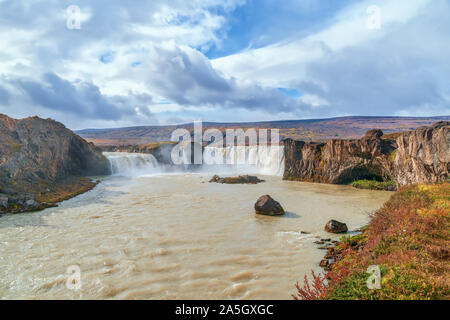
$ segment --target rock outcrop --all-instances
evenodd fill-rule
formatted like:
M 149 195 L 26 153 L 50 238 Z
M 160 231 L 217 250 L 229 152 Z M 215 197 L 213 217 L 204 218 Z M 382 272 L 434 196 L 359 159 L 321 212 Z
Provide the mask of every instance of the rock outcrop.
M 394 181 L 400 186 L 415 183 L 429 182 L 433 183 L 447 180 L 450 167 L 450 122 L 444 121 L 429 127 L 422 127 L 410 132 L 402 133 L 395 139 L 384 138 L 381 130 L 369 130 L 362 139 L 352 140 L 340 140 L 334 139 L 324 143 L 309 143 L 288 139 L 284 140 L 285 160 L 284 180 L 293 180 L 339 184 L 345 184 L 356 180 L 365 179 L 387 180 Z
M 256 214 L 267 215 L 272 216 L 276 216 L 285 214 L 285 212 L 280 203 L 276 201 L 269 195 L 264 195 L 259 198 L 255 204 L 255 210 Z
M 40 206 L 35 199 L 42 192 L 51 192 L 55 186 L 61 187 L 65 183 L 73 183 L 75 177 L 102 175 L 109 174 L 109 164 L 107 160 L 97 148 L 72 132 L 60 123 L 50 119 L 44 119 L 33 117 L 19 120 L 0 114 L 0 189 L 1 199 L 9 202 L 17 200 L 16 206 L 32 209 Z
M 260 183 L 265 181 L 263 180 L 262 180 L 255 176 L 246 175 L 235 177 L 221 177 L 217 175 L 215 175 L 210 179 L 209 183 L 233 184 L 255 184 Z
M 393 157 L 392 165 L 390 173 L 391 178 L 400 185 L 404 185 L 420 183 L 435 183 L 447 180 L 450 169 L 450 122 L 446 121 L 442 121 L 437 123 L 430 127 L 421 127 L 413 131 L 403 134 L 396 139 L 397 148 Z

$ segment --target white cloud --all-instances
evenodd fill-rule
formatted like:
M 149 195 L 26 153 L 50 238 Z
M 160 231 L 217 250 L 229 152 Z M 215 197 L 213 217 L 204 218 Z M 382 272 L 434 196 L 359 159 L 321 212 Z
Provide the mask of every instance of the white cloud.
M 220 46 L 228 26 L 227 14 L 243 4 L 244 0 L 141 1 L 134 5 L 118 0 L 78 1 L 83 17 L 81 30 L 67 30 L 66 25 L 66 4 L 56 0 L 38 0 L 31 2 L 0 0 L 0 36 L 2 43 L 0 54 L 0 110 L 14 116 L 35 114 L 57 117 L 70 126 L 79 126 L 81 119 L 91 116 L 85 126 L 117 126 L 154 123 L 161 119 L 186 119 L 202 117 L 211 120 L 260 120 L 332 116 L 348 114 L 417 114 L 417 108 L 430 115 L 449 113 L 449 68 L 450 44 L 447 40 L 450 29 L 448 1 L 442 0 L 376 0 L 382 12 L 381 30 L 368 30 L 366 8 L 375 1 L 364 1 L 343 9 L 323 29 L 304 37 L 284 39 L 281 33 L 279 42 L 257 49 L 253 49 L 211 61 L 202 52 L 213 46 Z M 73 96 L 75 103 L 51 92 L 51 84 L 45 78 L 45 74 L 54 74 Z M 109 108 L 103 116 L 93 101 L 83 101 L 75 94 L 89 98 L 94 93 L 103 108 Z M 40 96 L 33 96 L 18 83 L 28 83 L 40 87 Z M 276 88 L 298 89 L 304 96 L 293 98 L 285 95 Z M 314 1 L 301 1 L 302 6 L 320 5 Z M 296 0 L 288 5 L 300 5 Z M 110 58 L 101 62 L 102 55 Z

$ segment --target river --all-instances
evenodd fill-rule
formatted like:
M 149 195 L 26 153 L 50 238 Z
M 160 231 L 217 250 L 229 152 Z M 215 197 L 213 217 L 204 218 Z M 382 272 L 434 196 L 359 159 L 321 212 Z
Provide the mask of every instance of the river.
M 324 254 L 314 242 L 319 237 L 331 237 L 322 230 L 328 220 L 336 219 L 347 223 L 350 231 L 367 223 L 369 214 L 379 208 L 390 196 L 389 192 L 360 190 L 344 186 L 282 181 L 280 176 L 258 175 L 267 182 L 255 185 L 228 185 L 208 183 L 213 172 L 157 172 L 153 159 L 143 160 L 148 164 L 139 167 L 140 160 L 127 161 L 137 170 L 102 178 L 103 182 L 91 191 L 62 203 L 56 208 L 51 208 L 40 212 L 3 216 L 0 220 L 0 297 L 6 299 L 290 299 L 295 290 L 294 285 L 313 270 L 320 271 L 318 264 Z M 258 197 L 268 193 L 281 203 L 288 214 L 280 218 L 255 215 L 253 206 Z M 67 285 L 68 269 L 71 265 L 80 271 L 76 288 Z M 123 153 L 120 157 L 132 157 Z

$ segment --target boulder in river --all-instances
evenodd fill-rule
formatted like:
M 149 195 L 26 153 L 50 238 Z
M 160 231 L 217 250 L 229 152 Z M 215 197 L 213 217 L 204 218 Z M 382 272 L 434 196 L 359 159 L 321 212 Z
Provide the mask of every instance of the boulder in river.
M 332 233 L 346 233 L 348 230 L 348 228 L 346 224 L 335 220 L 329 220 L 325 226 L 325 231 Z
M 285 212 L 280 203 L 276 201 L 269 195 L 264 195 L 259 198 L 255 204 L 255 210 L 256 214 L 259 214 L 272 216 L 283 215 Z

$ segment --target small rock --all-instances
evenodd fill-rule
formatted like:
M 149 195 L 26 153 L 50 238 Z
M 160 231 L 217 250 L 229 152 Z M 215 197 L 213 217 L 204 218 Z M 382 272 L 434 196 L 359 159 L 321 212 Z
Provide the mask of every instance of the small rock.
M 321 245 L 325 243 L 322 241 L 314 241 L 315 244 L 318 244 Z
M 39 205 L 34 199 L 30 199 L 26 201 L 25 204 L 26 206 L 31 207 L 35 207 Z
M 328 239 L 321 239 L 321 241 L 328 242 L 332 241 L 331 240 L 331 238 L 326 238 Z
M 324 268 L 328 266 L 329 265 L 329 261 L 328 259 L 325 259 L 321 260 L 319 265 Z
M 331 220 L 326 224 L 325 229 L 325 231 L 332 233 L 346 233 L 348 230 L 348 228 L 346 224 L 335 220 Z
M 254 206 L 256 214 L 268 215 L 272 216 L 285 214 L 285 212 L 280 203 L 276 201 L 269 195 L 265 195 L 260 197 L 257 201 Z
M 9 200 L 8 196 L 7 196 L 3 194 L 1 194 L 0 197 L 0 207 L 4 208 L 8 208 L 8 204 Z
M 308 234 L 310 234 L 310 232 L 302 231 L 299 233 L 307 235 Z

